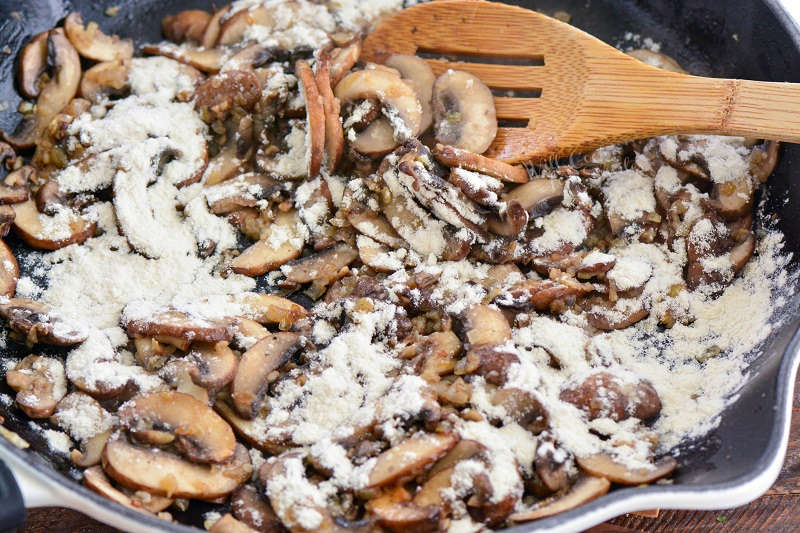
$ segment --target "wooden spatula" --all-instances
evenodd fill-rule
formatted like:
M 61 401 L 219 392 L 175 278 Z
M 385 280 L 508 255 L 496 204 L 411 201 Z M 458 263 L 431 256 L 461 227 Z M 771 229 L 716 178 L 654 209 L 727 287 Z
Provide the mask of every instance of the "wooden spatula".
M 500 129 L 486 155 L 511 162 L 534 161 L 580 153 L 605 145 L 654 136 L 683 133 L 735 135 L 800 142 L 800 84 L 704 78 L 665 71 L 640 62 L 576 28 L 536 12 L 514 6 L 479 0 L 442 0 L 415 6 L 386 19 L 364 42 L 362 59 L 380 63 L 393 53 L 416 54 L 425 57 L 437 75 L 451 68 L 473 73 L 493 90 Z

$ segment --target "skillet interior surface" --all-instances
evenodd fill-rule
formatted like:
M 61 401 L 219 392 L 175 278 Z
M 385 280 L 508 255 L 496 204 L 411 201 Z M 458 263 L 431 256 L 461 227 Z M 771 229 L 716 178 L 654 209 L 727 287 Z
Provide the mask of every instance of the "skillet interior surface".
M 773 0 L 731 0 L 724 2 L 693 0 L 533 0 L 508 2 L 551 14 L 560 9 L 572 14 L 571 23 L 613 45 L 632 46 L 625 38 L 626 31 L 661 42 L 662 49 L 694 74 L 759 80 L 800 82 L 800 33 L 781 24 L 772 7 Z M 760 471 L 777 452 L 782 413 L 775 410 L 776 403 L 792 399 L 779 397 L 785 392 L 775 385 L 781 380 L 784 386 L 790 369 L 790 342 L 800 323 L 797 311 L 800 298 L 788 286 L 785 296 L 792 300 L 782 312 L 783 323 L 775 328 L 751 366 L 751 378 L 742 391 L 740 399 L 723 413 L 721 424 L 703 440 L 680 447 L 679 464 L 671 489 L 661 486 L 622 489 L 570 513 L 516 528 L 521 531 L 544 529 L 577 514 L 644 491 L 651 493 L 653 506 L 658 506 L 658 493 L 667 490 L 707 490 L 731 486 Z M 210 8 L 212 3 L 206 0 L 153 1 L 79 0 L 68 2 L 53 0 L 3 0 L 0 9 L 0 129 L 11 130 L 19 119 L 15 111 L 21 99 L 15 89 L 16 57 L 22 45 L 39 32 L 53 27 L 73 9 L 82 12 L 85 21 L 96 20 L 103 30 L 133 38 L 137 45 L 160 40 L 160 20 L 164 15 L 190 8 Z M 777 216 L 776 226 L 785 234 L 785 251 L 800 255 L 800 235 L 796 222 L 800 216 L 800 180 L 792 180 L 793 174 L 800 174 L 800 145 L 782 145 L 780 163 L 768 183 L 763 220 Z M 21 453 L 56 483 L 68 483 L 88 498 L 106 501 L 73 482 L 79 475 L 66 458 L 48 452 L 45 442 L 16 407 L 0 404 L 0 415 L 7 419 L 6 425 L 31 443 L 31 451 Z M 202 514 L 214 507 L 194 501 L 186 513 L 173 512 L 177 520 L 202 527 Z M 22 273 L 29 273 L 31 264 L 23 258 L 37 254 L 24 251 L 14 237 L 8 241 L 20 258 Z M 11 340 L 0 352 L 1 357 L 21 357 L 27 352 Z M 119 5 L 119 13 L 112 17 L 104 15 L 105 7 Z M 0 374 L 0 392 L 13 394 Z M 120 511 L 140 521 L 142 515 L 120 507 Z M 162 527 L 178 530 L 185 529 L 159 522 Z M 791 269 L 797 268 L 797 260 L 792 260 Z

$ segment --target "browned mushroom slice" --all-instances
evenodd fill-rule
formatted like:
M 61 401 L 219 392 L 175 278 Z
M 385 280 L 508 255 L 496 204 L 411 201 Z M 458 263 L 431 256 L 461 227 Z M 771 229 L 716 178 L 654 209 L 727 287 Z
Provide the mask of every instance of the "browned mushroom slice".
M 303 248 L 304 240 L 298 229 L 302 225 L 295 210 L 284 213 L 279 213 L 274 220 L 264 231 L 260 239 L 245 250 L 231 262 L 231 268 L 234 272 L 250 276 L 259 276 L 276 269 L 285 264 L 299 257 Z
M 224 181 L 238 174 L 242 169 L 249 157 L 239 157 L 235 143 L 231 143 L 223 148 L 219 153 L 210 160 L 204 172 L 202 180 L 206 185 L 211 186 Z
M 279 376 L 275 372 L 287 362 L 298 350 L 301 346 L 300 336 L 294 333 L 280 332 L 268 336 L 258 342 L 243 354 L 231 387 L 231 396 L 234 406 L 239 414 L 244 417 L 250 419 L 256 415 L 270 382 L 275 380 Z
M 675 59 L 665 54 L 647 49 L 634 49 L 625 53 L 651 66 L 682 74 L 688 74 Z
M 586 279 L 600 274 L 604 274 L 613 268 L 616 264 L 617 259 L 614 255 L 606 254 L 595 250 L 582 257 L 579 265 L 576 270 L 576 276 L 580 279 Z
M 230 5 L 226 5 L 215 12 L 211 17 L 204 31 L 200 44 L 203 48 L 212 49 L 214 48 L 217 42 L 221 27 L 221 21 L 227 14 L 231 7 Z
M 245 351 L 251 347 L 257 342 L 270 334 L 269 330 L 254 320 L 242 317 L 236 317 L 233 322 L 233 326 L 235 330 L 234 342 L 234 346 L 238 349 Z
M 53 414 L 57 404 L 66 394 L 66 378 L 63 365 L 59 360 L 52 358 L 35 355 L 29 355 L 23 359 L 11 370 L 6 373 L 6 380 L 9 386 L 17 392 L 16 403 L 29 417 L 35 419 L 46 418 Z
M 591 420 L 598 418 L 607 417 L 615 421 L 620 421 L 632 416 L 641 420 L 650 420 L 659 415 L 661 408 L 661 403 L 658 393 L 648 380 L 642 379 L 634 382 L 626 381 L 607 372 L 596 372 L 577 385 L 563 390 L 560 395 L 560 399 L 576 406 L 583 410 Z
M 460 316 L 460 320 L 456 321 L 457 332 L 467 347 L 485 344 L 500 345 L 511 339 L 511 328 L 504 314 L 496 308 L 488 305 L 478 304 L 470 307 Z
M 361 52 L 361 41 L 357 39 L 348 45 L 341 48 L 334 49 L 331 53 L 331 60 L 330 71 L 331 85 L 334 86 L 349 72 L 358 60 Z
M 391 531 L 434 531 L 438 529 L 441 509 L 433 504 L 423 507 L 409 501 L 410 496 L 404 488 L 398 487 L 368 501 L 365 505 L 366 509 L 378 519 L 379 524 Z
M 48 39 L 48 32 L 43 32 L 36 35 L 23 49 L 19 57 L 18 70 L 18 82 L 20 90 L 25 97 L 33 99 L 39 95 L 40 91 L 40 79 L 47 67 Z
M 548 280 L 526 280 L 512 286 L 495 299 L 495 303 L 501 306 L 516 308 L 528 308 L 532 307 L 537 310 L 546 310 L 556 301 L 572 298 L 590 291 L 595 288 L 589 284 L 567 280 L 567 284 Z
M 734 273 L 740 272 L 745 266 L 755 250 L 755 238 L 752 231 L 748 231 L 746 237 L 730 251 L 729 256 L 732 269 Z
M 386 65 L 399 71 L 402 77 L 415 91 L 418 99 L 420 103 L 422 112 L 419 133 L 424 133 L 431 125 L 433 121 L 432 99 L 435 76 L 431 68 L 425 60 L 417 56 L 413 55 L 394 54 L 385 61 Z
M 35 197 L 35 201 L 37 209 L 40 213 L 51 216 L 56 215 L 60 209 L 67 207 L 67 200 L 65 195 L 60 191 L 58 182 L 52 180 L 48 180 L 38 190 Z
M 128 84 L 128 74 L 130 67 L 130 62 L 126 60 L 115 60 L 106 62 L 99 63 L 84 72 L 79 88 L 79 94 L 83 97 L 95 103 L 99 103 L 109 96 L 123 93 Z
M 527 511 L 518 512 L 510 515 L 509 519 L 514 522 L 523 522 L 535 520 L 555 515 L 572 509 L 605 495 L 610 488 L 611 484 L 606 478 L 584 475 L 575 484 L 565 495 L 545 500 L 535 508 Z
M 141 502 L 136 501 L 126 494 L 112 485 L 100 466 L 92 466 L 83 472 L 83 483 L 91 490 L 112 501 L 129 508 L 148 514 L 151 512 L 141 506 Z M 167 506 L 172 503 L 172 500 L 168 500 Z
M 274 439 L 268 436 L 264 429 L 264 424 L 262 419 L 250 420 L 240 417 L 232 407 L 221 401 L 217 401 L 214 407 L 217 412 L 229 423 L 236 433 L 246 442 L 264 453 L 271 455 L 279 455 L 288 449 L 291 442 Z
M 754 198 L 754 188 L 752 182 L 748 175 L 734 180 L 722 183 L 715 183 L 712 191 L 711 198 L 708 203 L 720 216 L 727 220 L 734 220 L 743 216 L 751 211 Z
M 0 304 L 0 316 L 6 319 L 9 328 L 24 335 L 28 343 L 33 344 L 40 342 L 57 346 L 71 346 L 81 343 L 86 339 L 88 334 L 85 328 L 78 324 L 73 323 L 65 319 L 44 303 L 25 298 L 12 298 Z
M 750 158 L 749 167 L 750 172 L 754 179 L 759 183 L 765 183 L 774 170 L 778 162 L 780 142 L 776 141 L 766 141 L 766 146 L 755 148 L 751 154 Z
M 277 324 L 283 329 L 287 329 L 298 319 L 305 317 L 308 313 L 304 307 L 286 298 L 270 294 L 250 292 L 246 292 L 235 295 L 234 300 L 243 307 L 243 315 L 262 324 Z
M 56 216 L 44 215 L 38 211 L 34 200 L 28 200 L 24 202 L 11 205 L 15 214 L 13 222 L 13 227 L 18 236 L 28 245 L 35 248 L 45 250 L 55 250 L 73 244 L 80 244 L 93 234 L 96 227 L 96 222 L 87 220 L 77 213 L 69 209 L 61 209 Z
M 188 41 L 197 44 L 201 44 L 207 27 L 213 15 L 203 10 L 185 10 L 173 15 L 165 17 L 162 21 L 162 32 L 167 39 L 177 43 Z
M 419 134 L 422 117 L 421 107 L 413 88 L 396 75 L 388 71 L 379 69 L 366 69 L 348 74 L 335 86 L 334 95 L 343 102 L 365 99 L 378 99 L 383 106 L 395 143 L 389 150 L 406 140 Z M 375 125 L 384 122 L 379 119 L 358 136 L 365 136 Z
M 144 337 L 134 338 L 135 354 L 135 358 L 138 364 L 149 371 L 154 371 L 160 369 L 166 363 L 170 356 L 174 351 L 174 347 L 162 344 L 154 338 Z
M 83 468 L 91 467 L 100 463 L 103 450 L 112 433 L 111 429 L 100 433 L 87 439 L 81 445 L 80 449 L 74 449 L 70 451 L 70 460 L 77 466 Z
M 187 498 L 212 499 L 227 495 L 251 477 L 253 469 L 248 451 L 242 444 L 236 444 L 234 454 L 227 463 L 215 464 L 201 464 L 189 462 L 171 453 L 152 447 L 140 447 L 130 443 L 119 434 L 109 440 L 103 452 L 102 465 L 105 472 L 120 484 L 131 489 L 142 489 L 157 495 L 179 498 Z
M 478 173 L 461 168 L 455 167 L 451 169 L 449 176 L 449 181 L 458 187 L 468 197 L 477 203 L 484 206 L 491 207 L 498 207 L 501 195 L 504 189 L 502 182 L 490 176 Z
M 358 258 L 358 251 L 346 243 L 342 243 L 317 253 L 310 255 L 285 265 L 282 269 L 286 276 L 286 280 L 292 283 L 301 284 L 313 282 L 314 286 L 312 290 L 322 289 L 348 273 L 348 265 Z
M 551 438 L 540 439 L 537 448 L 534 461 L 534 466 L 536 474 L 546 490 L 550 493 L 555 493 L 568 488 L 570 482 L 569 475 L 569 465 L 565 460 L 570 456 L 563 452 L 557 457 L 556 448 Z
M 14 294 L 19 276 L 19 269 L 17 260 L 10 249 L 5 242 L 0 239 L 0 295 L 11 298 Z
M 245 33 L 250 26 L 263 26 L 272 27 L 275 23 L 272 11 L 268 8 L 263 6 L 259 6 L 251 9 L 242 9 L 232 14 L 221 24 L 218 38 L 215 44 L 218 46 L 235 44 L 243 40 Z
M 485 152 L 497 134 L 497 122 L 493 95 L 487 86 L 477 77 L 465 71 L 448 70 L 437 78 L 433 88 L 434 131 L 438 142 L 479 154 Z
M 207 185 L 204 192 L 211 212 L 218 215 L 228 214 L 242 207 L 256 207 L 261 199 L 267 198 L 278 189 L 277 183 L 270 177 L 254 172 L 250 172 L 214 185 Z
M 132 41 L 128 39 L 120 39 L 117 35 L 109 36 L 103 33 L 95 22 L 90 22 L 85 28 L 80 13 L 74 12 L 66 17 L 64 24 L 64 29 L 68 38 L 81 56 L 98 62 L 119 60 L 132 58 L 134 49 Z
M 405 254 L 398 256 L 397 252 L 392 250 L 384 245 L 373 240 L 363 235 L 359 235 L 356 240 L 359 257 L 361 262 L 378 272 L 383 272 L 390 273 L 404 268 L 405 264 L 403 260 Z
M 505 182 L 520 183 L 526 183 L 529 179 L 528 172 L 522 166 L 516 166 L 456 147 L 437 143 L 433 150 L 434 157 L 440 162 L 448 167 L 459 168 L 487 175 Z
M 13 134 L 3 134 L 4 139 L 16 148 L 30 148 L 42 135 L 52 120 L 73 98 L 77 91 L 81 76 L 81 70 L 80 59 L 75 49 L 64 34 L 64 30 L 60 28 L 49 31 L 48 48 L 48 60 L 54 65 L 52 78 L 42 86 L 36 102 L 34 113 L 25 117 L 19 124 Z
M 429 480 L 431 479 L 442 471 L 449 470 L 461 461 L 473 458 L 482 454 L 487 450 L 486 446 L 477 441 L 469 439 L 462 439 L 449 451 L 439 460 L 434 464 L 426 474 Z
M 650 312 L 639 298 L 631 298 L 619 299 L 614 304 L 601 297 L 592 297 L 586 301 L 587 309 L 586 316 L 587 320 L 593 327 L 605 331 L 610 331 L 619 329 L 623 329 L 642 320 L 648 316 Z
M 225 514 L 207 529 L 211 533 L 257 533 L 258 530 L 252 528 L 248 525 L 236 519 L 230 514 Z
M 521 426 L 525 428 L 532 433 L 537 434 L 546 429 L 548 421 L 548 415 L 547 411 L 531 392 L 516 388 L 511 387 L 501 389 L 496 391 L 491 400 L 492 404 L 503 407 L 509 417 Z
M 247 111 L 252 111 L 259 99 L 261 90 L 260 82 L 253 72 L 242 70 L 227 70 L 209 77 L 197 87 L 195 105 L 198 111 L 209 120 L 216 118 L 222 120 L 235 108 L 239 107 Z
M 214 344 L 204 343 L 194 343 L 188 357 L 193 364 L 190 375 L 195 384 L 207 389 L 220 390 L 233 380 L 238 363 L 238 359 L 227 343 L 219 342 Z
M 367 487 L 374 487 L 384 486 L 399 480 L 415 476 L 439 459 L 448 451 L 455 446 L 459 439 L 457 435 L 450 433 L 424 434 L 408 438 L 404 441 L 381 453 L 370 472 Z
M 261 493 L 254 485 L 248 484 L 239 488 L 231 494 L 230 501 L 232 511 L 234 516 L 240 521 L 252 528 L 263 533 L 276 533 L 282 529 L 280 521 L 269 503 Z
M 233 332 L 229 324 L 221 320 L 210 320 L 191 316 L 183 312 L 168 307 L 159 309 L 145 317 L 139 317 L 132 319 L 123 313 L 123 325 L 131 336 L 155 337 L 162 335 L 192 341 L 210 342 L 227 341 L 232 340 Z
M 369 209 L 361 203 L 351 200 L 346 216 L 349 223 L 357 230 L 364 235 L 380 243 L 388 246 L 392 248 L 399 248 L 405 246 L 405 242 L 397 233 L 389 222 L 380 214 Z
M 463 358 L 459 360 L 454 370 L 455 375 L 473 374 L 483 376 L 487 383 L 500 386 L 504 385 L 507 379 L 507 373 L 510 366 L 519 362 L 519 358 L 515 353 L 505 350 L 500 346 L 489 344 L 480 344 L 472 347 Z
M 444 253 L 447 243 L 446 227 L 442 222 L 432 216 L 403 191 L 397 193 L 393 191 L 391 200 L 382 205 L 385 218 L 394 229 L 408 244 L 415 252 L 425 255 L 432 254 L 440 258 Z
M 344 148 L 344 137 L 340 114 L 340 101 L 333 95 L 330 73 L 330 59 L 328 53 L 322 53 L 318 59 L 316 78 L 316 83 L 322 102 L 325 115 L 325 142 L 326 168 L 332 172 L 338 167 Z
M 578 457 L 577 462 L 584 470 L 593 475 L 602 477 L 612 482 L 627 485 L 640 485 L 654 482 L 672 473 L 677 468 L 677 462 L 670 456 L 666 456 L 660 459 L 649 468 L 629 468 L 615 461 L 608 455 L 600 453 L 584 457 Z
M 314 178 L 319 174 L 325 149 L 326 129 L 326 116 L 322 97 L 317 86 L 313 71 L 307 62 L 303 60 L 298 60 L 295 65 L 295 74 L 304 93 L 305 101 L 309 143 L 308 152 L 308 178 Z
M 4 237 L 7 236 L 11 229 L 13 221 L 15 217 L 15 212 L 11 205 L 4 205 L 0 204 L 0 237 Z
M 203 72 L 210 73 L 215 73 L 219 71 L 225 61 L 225 53 L 222 49 L 212 48 L 199 48 L 184 44 L 180 46 L 170 43 L 165 42 L 154 45 L 146 45 L 142 47 L 142 51 L 147 54 L 158 55 L 170 58 L 182 63 L 189 65 Z
M 514 237 L 519 236 L 529 222 L 530 218 L 527 211 L 517 201 L 513 200 L 506 203 L 506 208 L 502 215 L 498 217 L 489 217 L 487 224 L 488 230 L 496 235 L 508 237 Z
M 537 217 L 545 215 L 562 201 L 564 182 L 560 180 L 556 179 L 537 178 L 530 181 L 513 189 L 505 196 L 504 200 L 508 202 L 516 201 L 533 217 Z
M 234 455 L 235 438 L 230 426 L 209 407 L 187 394 L 169 391 L 153 393 L 136 397 L 123 405 L 119 411 L 120 423 L 136 438 L 149 441 L 148 437 L 154 433 L 167 433 L 171 434 L 180 450 L 192 461 L 207 463 L 223 463 Z

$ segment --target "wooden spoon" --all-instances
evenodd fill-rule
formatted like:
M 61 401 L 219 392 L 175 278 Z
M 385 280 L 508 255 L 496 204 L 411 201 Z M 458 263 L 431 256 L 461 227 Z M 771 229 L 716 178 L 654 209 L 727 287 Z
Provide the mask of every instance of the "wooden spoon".
M 800 84 L 705 78 L 666 71 L 644 64 L 571 25 L 523 8 L 480 0 L 444 0 L 414 6 L 385 20 L 364 42 L 361 59 L 382 63 L 391 53 L 418 54 L 426 59 L 437 75 L 449 69 L 465 70 L 476 75 L 498 95 L 510 90 L 514 96 L 496 96 L 495 103 L 500 129 L 485 155 L 510 162 L 534 161 L 585 152 L 601 146 L 647 137 L 683 133 L 735 135 L 800 142 Z

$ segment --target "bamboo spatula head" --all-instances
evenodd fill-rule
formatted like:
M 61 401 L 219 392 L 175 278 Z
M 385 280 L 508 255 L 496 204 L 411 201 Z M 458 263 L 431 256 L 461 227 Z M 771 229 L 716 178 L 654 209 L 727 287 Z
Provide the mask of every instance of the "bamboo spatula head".
M 477 76 L 493 91 L 499 127 L 496 138 L 485 155 L 511 162 L 534 161 L 580 153 L 602 146 L 652 136 L 681 133 L 715 133 L 745 135 L 762 132 L 767 125 L 747 126 L 758 117 L 732 111 L 741 83 L 760 83 L 701 78 L 662 70 L 636 60 L 577 28 L 536 12 L 514 6 L 479 0 L 443 0 L 418 5 L 398 13 L 383 22 L 364 42 L 362 60 L 382 63 L 392 54 L 416 54 L 426 59 L 436 75 L 451 69 L 468 71 Z M 800 97 L 793 105 L 800 107 Z

